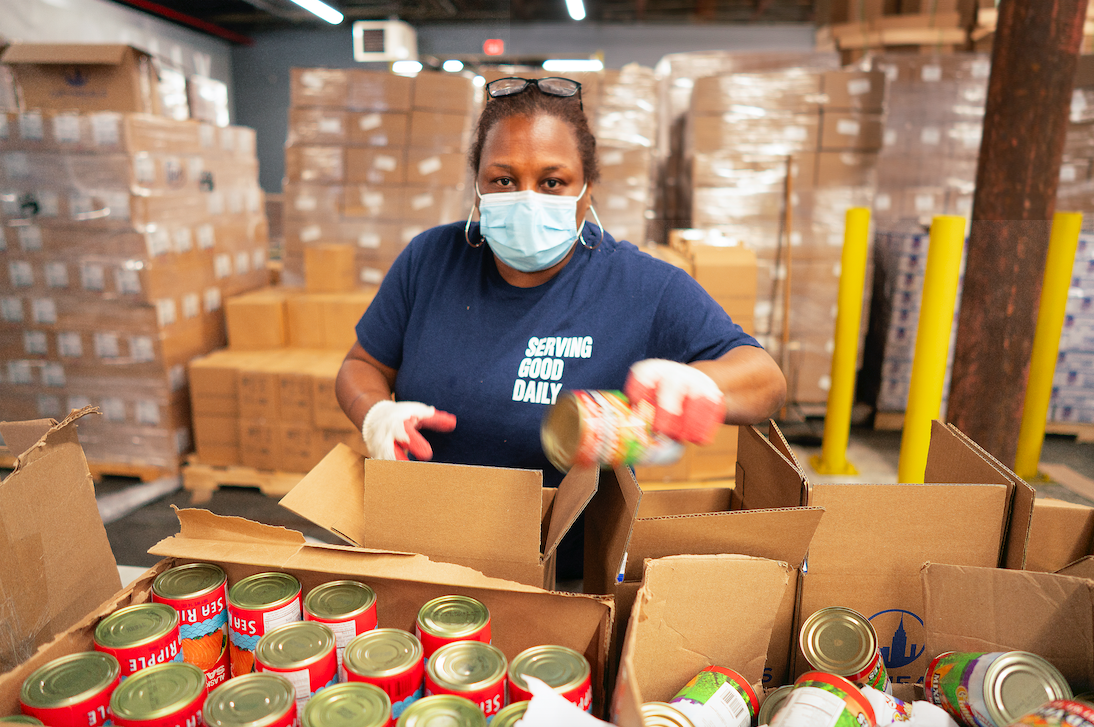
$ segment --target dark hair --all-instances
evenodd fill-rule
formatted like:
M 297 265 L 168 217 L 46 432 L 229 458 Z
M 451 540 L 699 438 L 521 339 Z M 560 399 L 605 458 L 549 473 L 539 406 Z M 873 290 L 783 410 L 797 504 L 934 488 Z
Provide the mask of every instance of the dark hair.
M 576 98 L 555 96 L 542 93 L 536 86 L 530 85 L 523 92 L 510 96 L 495 98 L 488 98 L 477 125 L 476 135 L 469 152 L 469 162 L 472 170 L 477 176 L 481 160 L 482 152 L 488 133 L 498 122 L 509 117 L 522 115 L 532 117 L 543 114 L 555 117 L 567 124 L 574 133 L 582 163 L 585 182 L 594 183 L 598 181 L 599 175 L 595 138 L 590 129 L 588 120 Z

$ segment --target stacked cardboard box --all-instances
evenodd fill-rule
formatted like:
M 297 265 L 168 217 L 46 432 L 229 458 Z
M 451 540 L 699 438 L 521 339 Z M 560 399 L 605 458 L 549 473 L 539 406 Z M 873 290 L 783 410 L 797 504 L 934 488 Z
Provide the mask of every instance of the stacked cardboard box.
M 378 71 L 325 69 L 292 69 L 284 196 L 285 230 L 284 280 L 292 285 L 302 283 L 304 249 L 317 244 L 340 243 L 356 246 L 357 280 L 369 284 L 378 283 L 402 248 L 418 233 L 433 226 L 466 218 L 474 194 L 468 179 L 467 153 L 481 94 L 468 75 L 424 72 L 413 78 Z
M 97 462 L 137 464 L 177 469 L 180 454 L 190 450 L 189 410 L 184 363 L 224 344 L 222 298 L 265 284 L 267 235 L 257 174 L 254 133 L 247 128 L 214 126 L 147 115 L 106 112 L 88 113 L 42 110 L 0 116 L 0 216 L 3 226 L 0 250 L 5 275 L 0 280 L 0 358 L 3 364 L 2 418 L 12 420 L 46 417 L 63 418 L 67 411 L 95 403 L 104 413 L 80 427 L 87 455 Z
M 789 400 L 803 405 L 826 402 L 846 209 L 871 205 L 876 161 L 882 140 L 885 81 L 881 73 L 854 71 L 794 71 L 707 77 L 695 81 L 686 144 L 692 227 L 716 230 L 756 250 L 758 261 L 757 303 L 754 323 L 758 337 L 783 366 L 790 386 Z M 789 314 L 784 314 L 786 286 L 790 285 Z M 784 322 L 788 325 L 789 341 L 784 342 Z
M 1084 232 L 1080 237 L 1065 314 L 1053 386 L 1049 422 L 1090 424 L 1094 422 L 1094 235 Z

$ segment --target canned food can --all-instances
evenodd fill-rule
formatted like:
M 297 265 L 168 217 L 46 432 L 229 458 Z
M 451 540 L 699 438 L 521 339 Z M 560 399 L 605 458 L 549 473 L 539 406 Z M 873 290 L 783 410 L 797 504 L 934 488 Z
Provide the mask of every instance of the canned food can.
M 301 722 L 303 727 L 387 727 L 391 722 L 391 702 L 387 695 L 378 687 L 366 683 L 357 682 L 337 684 L 325 689 L 310 700 L 305 708 Z
M 1048 702 L 1020 718 L 1012 724 L 1023 727 L 1094 727 L 1094 705 L 1090 702 L 1077 699 L 1059 699 Z
M 713 665 L 702 670 L 685 685 L 668 703 L 696 724 L 713 727 L 750 727 L 759 707 L 758 699 L 754 690 L 744 677 L 735 671 Z
M 646 702 L 640 707 L 643 727 L 697 727 L 694 723 L 685 715 L 673 706 L 664 702 Z
M 397 727 L 450 727 L 455 724 L 464 727 L 487 727 L 487 719 L 477 705 L 465 698 L 453 695 L 437 695 L 423 698 L 408 707 L 397 721 Z
M 535 677 L 543 681 L 568 701 L 591 713 L 592 703 L 591 668 L 586 658 L 575 650 L 559 645 L 542 645 L 528 648 L 516 656 L 510 664 L 508 672 L 510 701 L 514 702 L 530 700 L 532 696 L 525 677 Z
M 853 609 L 838 606 L 818 609 L 802 625 L 799 635 L 800 647 L 810 665 L 816 670 L 840 675 L 857 684 L 865 684 L 888 694 L 892 694 L 892 685 L 879 648 L 876 632 L 868 619 Z
M 202 709 L 208 693 L 206 675 L 198 666 L 183 662 L 169 662 L 146 668 L 118 686 L 111 698 L 111 709 L 114 724 L 124 727 L 197 727 L 202 724 Z
M 271 572 L 252 575 L 241 580 L 229 588 L 228 595 L 229 627 L 229 646 L 232 677 L 255 671 L 254 651 L 260 638 L 273 629 L 302 619 L 300 582 L 294 577 L 286 573 Z
M 291 727 L 297 720 L 296 693 L 291 681 L 277 673 L 248 673 L 229 680 L 210 692 L 203 709 L 203 717 L 206 727 Z
M 143 603 L 126 607 L 113 612 L 99 622 L 94 631 L 94 644 L 96 650 L 112 654 L 118 660 L 123 680 L 143 669 L 162 663 L 183 660 L 178 613 L 169 605 L 154 603 Z
M 376 628 L 377 624 L 375 591 L 367 585 L 356 581 L 343 580 L 329 582 L 318 586 L 309 591 L 303 602 L 303 620 L 324 623 L 334 632 L 337 646 L 337 664 L 341 667 L 344 648 L 356 636 Z
M 281 626 L 267 633 L 258 642 L 254 653 L 257 671 L 277 673 L 285 677 L 293 684 L 296 695 L 298 717 L 302 714 L 310 698 L 321 689 L 337 683 L 337 668 L 334 634 L 326 625 L 314 622 L 299 621 Z
M 929 699 L 956 719 L 972 727 L 1004 727 L 1049 701 L 1072 698 L 1071 689 L 1059 671 L 1044 658 L 1028 652 L 1010 651 L 1006 652 L 946 652 L 934 658 L 925 673 L 924 686 Z
M 34 717 L 27 715 L 20 714 L 0 717 L 0 724 L 40 725 L 44 725 L 42 721 Z
M 782 706 L 793 689 L 793 685 L 782 685 L 767 695 L 761 703 L 757 715 L 757 725 L 769 725 L 774 716 Z
M 877 723 L 873 709 L 856 685 L 841 676 L 816 671 L 803 674 L 795 682 L 793 689 L 770 723 L 771 727 L 804 727 L 819 724 L 831 725 L 831 727 L 874 727 Z
M 208 563 L 194 563 L 173 568 L 158 575 L 152 584 L 152 601 L 169 605 L 178 613 L 182 652 L 184 660 L 201 668 L 206 674 L 209 688 L 213 689 L 230 676 L 228 645 L 227 578 L 221 567 Z
M 516 727 L 518 721 L 522 719 L 529 706 L 530 702 L 526 700 L 511 703 L 496 714 L 490 723 L 491 727 Z
M 53 727 L 99 727 L 109 722 L 110 697 L 120 681 L 120 667 L 116 658 L 110 653 L 91 651 L 77 653 L 54 659 L 36 670 L 25 680 L 21 688 L 19 699 L 23 713 Z
M 452 642 L 469 640 L 491 643 L 491 625 L 489 612 L 485 605 L 473 598 L 459 595 L 448 595 L 433 599 L 422 606 L 416 619 L 415 634 L 422 644 L 424 658 L 428 660 L 438 648 Z
M 684 452 L 683 445 L 662 435 L 651 432 L 655 409 L 646 402 L 632 409 L 627 397 L 619 390 L 574 390 L 560 393 L 554 404 L 547 409 L 541 424 L 541 443 L 548 460 L 559 470 L 565 472 L 576 466 L 599 466 L 603 467 L 670 464 L 678 460 Z
M 449 694 L 467 698 L 483 712 L 488 721 L 506 705 L 506 679 L 507 665 L 505 655 L 492 645 L 476 641 L 461 641 L 448 644 L 438 649 L 426 664 L 425 687 L 426 696 Z
M 390 697 L 393 718 L 398 719 L 406 708 L 424 695 L 424 676 L 425 670 L 421 642 L 413 634 L 399 629 L 381 628 L 362 634 L 351 641 L 344 652 L 341 673 L 341 681 L 370 683 L 379 687 Z

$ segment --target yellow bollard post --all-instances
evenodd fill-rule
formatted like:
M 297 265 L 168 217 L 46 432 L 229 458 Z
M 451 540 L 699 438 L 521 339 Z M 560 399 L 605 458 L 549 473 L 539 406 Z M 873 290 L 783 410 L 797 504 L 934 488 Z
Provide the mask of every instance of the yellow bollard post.
M 1016 454 L 1015 473 L 1027 480 L 1035 478 L 1043 444 L 1056 364 L 1065 315 L 1065 311 L 1082 221 L 1081 213 L 1057 212 L 1054 216 L 1035 333 Z
M 898 465 L 898 481 L 902 483 L 923 483 L 932 422 L 940 413 L 964 242 L 965 217 L 939 214 L 933 218 L 930 233 L 927 264 L 919 316 L 909 391 Z
M 847 459 L 847 449 L 849 438 L 865 281 L 870 213 L 867 208 L 851 208 L 846 213 L 844 243 L 842 252 L 834 349 L 831 366 L 831 387 L 828 394 L 821 455 L 810 458 L 811 467 L 820 474 L 855 475 L 858 471 Z

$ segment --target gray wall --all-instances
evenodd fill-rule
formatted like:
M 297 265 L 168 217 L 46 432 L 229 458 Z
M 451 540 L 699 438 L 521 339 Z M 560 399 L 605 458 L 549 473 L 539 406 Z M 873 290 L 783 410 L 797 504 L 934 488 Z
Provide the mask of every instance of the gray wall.
M 503 38 L 509 57 L 586 57 L 601 51 L 608 68 L 617 68 L 632 61 L 651 67 L 666 54 L 691 51 L 718 50 L 753 51 L 809 51 L 814 45 L 813 25 L 743 26 L 666 26 L 570 23 L 521 26 L 506 24 L 429 25 L 417 28 L 418 55 L 441 58 L 478 55 L 486 38 Z M 237 123 L 256 128 L 261 186 L 268 192 L 280 192 L 284 170 L 284 144 L 287 133 L 287 111 L 289 104 L 289 72 L 291 67 L 387 67 L 353 62 L 350 23 L 336 28 L 278 31 L 251 35 L 256 42 L 250 47 L 237 46 L 231 49 Z

